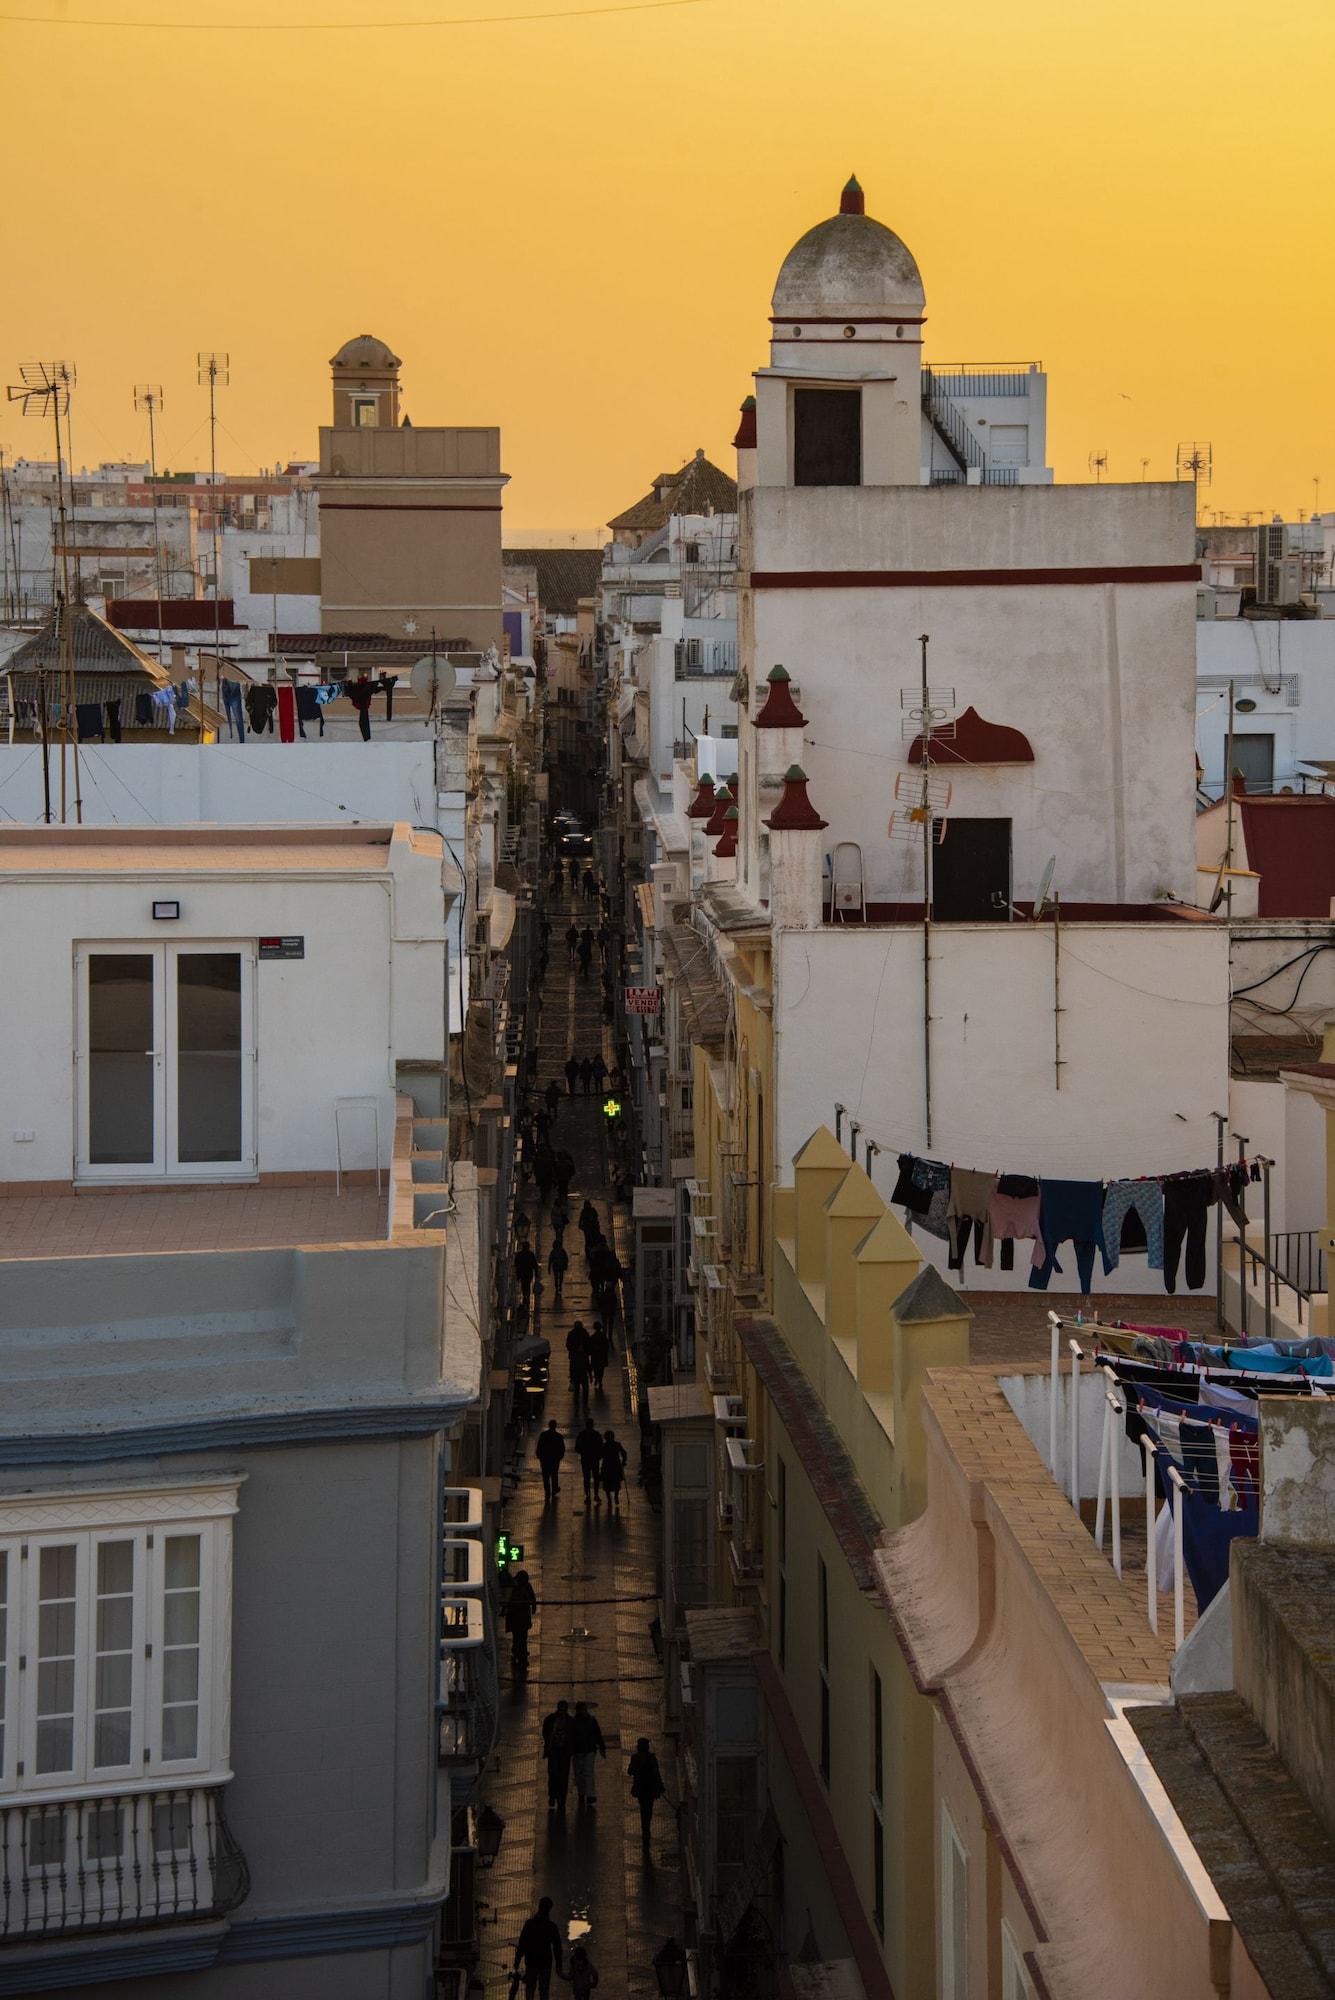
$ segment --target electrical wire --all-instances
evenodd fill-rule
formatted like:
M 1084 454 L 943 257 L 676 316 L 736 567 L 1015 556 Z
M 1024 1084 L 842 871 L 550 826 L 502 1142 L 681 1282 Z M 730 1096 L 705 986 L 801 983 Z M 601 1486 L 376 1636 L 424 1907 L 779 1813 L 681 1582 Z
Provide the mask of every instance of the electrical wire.
M 0 13 L 0 22 L 7 24 L 162 32 L 205 33 L 322 33 L 443 30 L 460 27 L 521 24 L 634 13 L 705 4 L 705 0 L 614 0 L 612 4 L 494 15 L 463 15 L 414 20 L 363 20 L 344 22 L 208 22 L 154 21 Z

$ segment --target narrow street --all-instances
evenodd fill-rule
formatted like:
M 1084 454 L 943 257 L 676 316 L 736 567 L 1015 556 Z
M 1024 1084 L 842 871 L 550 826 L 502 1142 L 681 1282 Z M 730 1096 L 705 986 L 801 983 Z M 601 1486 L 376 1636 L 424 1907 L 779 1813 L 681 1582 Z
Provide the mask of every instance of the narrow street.
M 550 1140 L 577 1162 L 564 1238 L 571 1259 L 558 1312 L 546 1260 L 554 1239 L 549 1216 L 530 1181 L 523 1192 L 543 1281 L 532 1328 L 551 1342 L 550 1380 L 544 1405 L 514 1443 L 506 1471 L 504 1524 L 540 1599 L 526 1674 L 511 1667 L 508 1636 L 501 1634 L 498 1744 L 481 1795 L 505 1820 L 505 1836 L 494 1869 L 479 1876 L 482 1989 L 489 2000 L 508 1995 L 515 1938 L 542 1895 L 553 1897 L 552 1915 L 569 1947 L 582 1941 L 600 1972 L 599 2000 L 638 2000 L 657 1991 L 651 1960 L 669 1934 L 680 1934 L 679 1854 L 674 1806 L 679 1794 L 670 1748 L 661 1737 L 661 1674 L 649 1630 L 656 1614 L 659 1518 L 639 1482 L 640 1439 L 635 1416 L 635 1379 L 620 1313 L 603 1390 L 593 1392 L 589 1410 L 599 1430 L 613 1429 L 629 1455 L 619 1511 L 607 1501 L 587 1505 L 573 1438 L 583 1419 L 569 1386 L 565 1338 L 577 1318 L 592 1328 L 595 1316 L 578 1217 L 586 1198 L 597 1207 L 604 1231 L 628 1273 L 634 1263 L 629 1212 L 615 1197 L 614 1170 L 599 1093 L 569 1095 L 564 1068 L 571 1055 L 615 1062 L 614 1031 L 604 1023 L 597 951 L 587 978 L 568 959 L 564 932 L 572 920 L 598 928 L 596 906 L 568 893 L 549 899 L 550 946 L 533 1102 L 554 1078 L 563 1092 Z M 565 1812 L 549 1811 L 541 1723 L 561 1699 L 586 1702 L 604 1734 L 607 1755 L 597 1763 L 597 1805 L 580 1807 L 572 1780 Z M 668 1794 L 655 1808 L 651 1852 L 643 1854 L 638 1809 L 630 1794 L 626 1765 L 639 1736 L 648 1736 L 660 1760 Z M 547 1503 L 533 1446 L 551 1417 L 559 1420 L 567 1444 L 557 1499 Z

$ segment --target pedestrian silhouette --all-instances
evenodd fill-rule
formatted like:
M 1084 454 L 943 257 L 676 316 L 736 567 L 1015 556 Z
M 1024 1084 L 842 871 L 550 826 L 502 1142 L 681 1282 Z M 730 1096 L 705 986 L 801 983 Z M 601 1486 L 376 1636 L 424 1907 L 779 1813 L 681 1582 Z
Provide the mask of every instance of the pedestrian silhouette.
M 529 1305 L 534 1284 L 539 1268 L 536 1255 L 527 1242 L 523 1242 L 515 1252 L 513 1261 L 515 1274 L 521 1288 L 522 1300 L 526 1310 Z
M 564 1065 L 564 1071 L 567 1081 L 569 1093 L 572 1098 L 576 1093 L 576 1085 L 579 1077 L 580 1069 L 579 1059 L 572 1055 Z
M 544 1092 L 544 1096 L 548 1112 L 551 1117 L 555 1119 L 561 1096 L 559 1085 L 553 1078 L 548 1083 Z
M 617 1439 L 613 1430 L 609 1429 L 603 1434 L 603 1450 L 600 1465 L 600 1477 L 602 1488 L 619 1513 L 621 1489 L 624 1482 L 624 1472 L 627 1461 L 627 1452 Z
M 526 1570 L 515 1572 L 504 1614 L 504 1624 L 511 1637 L 512 1648 L 511 1655 L 512 1665 L 517 1669 L 525 1669 L 529 1665 L 528 1636 L 533 1623 L 537 1600 Z
M 587 2000 L 601 1982 L 598 1969 L 589 1958 L 586 1948 L 581 1944 L 572 1949 L 569 1972 L 561 1975 L 571 1984 L 573 2000 Z
M 606 1746 L 599 1723 L 583 1701 L 576 1701 L 572 1727 L 573 1771 L 579 1807 L 591 1807 L 596 1804 L 596 1762 L 599 1755 L 606 1757 Z
M 653 1808 L 658 1798 L 663 1796 L 666 1790 L 656 1755 L 652 1751 L 648 1737 L 640 1737 L 628 1765 L 632 1796 L 639 1805 L 643 1851 L 647 1855 L 650 1849 Z
M 580 1063 L 580 1076 L 584 1094 L 586 1098 L 590 1093 L 595 1072 L 593 1063 L 587 1058 Z
M 601 1394 L 604 1376 L 610 1353 L 610 1343 L 606 1329 L 600 1325 L 589 1333 L 587 1347 L 588 1368 L 593 1388 Z
M 535 1914 L 527 1919 L 516 1943 L 510 2000 L 516 2000 L 522 1976 L 524 1996 L 529 2000 L 549 2000 L 553 1967 L 562 1973 L 563 1945 L 559 1929 L 551 1919 L 552 1899 L 545 1896 L 540 1899 Z
M 557 1419 L 552 1418 L 537 1440 L 535 1451 L 542 1473 L 545 1499 L 554 1500 L 559 1493 L 559 1468 L 565 1453 L 565 1444 Z
M 575 1435 L 574 1448 L 581 1462 L 585 1500 L 592 1498 L 595 1504 L 599 1503 L 601 1495 L 599 1485 L 601 1463 L 604 1447 L 603 1439 L 592 1418 L 588 1416 L 582 1429 Z
M 552 1246 L 548 1256 L 548 1267 L 554 1282 L 554 1303 L 558 1309 L 562 1306 L 564 1281 L 569 1265 L 569 1255 L 558 1236 Z
M 569 962 L 573 965 L 580 936 L 579 929 L 576 923 L 572 920 L 564 935 L 567 945 Z
M 547 1764 L 548 1810 L 565 1812 L 574 1747 L 574 1731 L 568 1703 L 563 1698 L 544 1720 L 542 1726 L 543 1754 Z

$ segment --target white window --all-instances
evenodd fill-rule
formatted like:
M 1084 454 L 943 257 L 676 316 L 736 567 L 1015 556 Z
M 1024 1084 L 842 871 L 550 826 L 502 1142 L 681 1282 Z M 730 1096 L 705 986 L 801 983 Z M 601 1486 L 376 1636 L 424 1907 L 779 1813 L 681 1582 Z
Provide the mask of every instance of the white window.
M 78 1176 L 91 1180 L 142 1180 L 159 1176 L 198 1180 L 246 1176 L 256 1171 L 254 1132 L 254 953 L 250 944 L 144 942 L 82 945 L 76 953 L 78 997 Z
M 68 1799 L 82 1793 L 152 1789 L 227 1778 L 231 1517 L 237 1507 L 234 1481 L 196 1488 L 140 1489 L 119 1494 L 75 1492 L 0 1501 L 0 1797 Z
M 968 2000 L 968 1853 L 944 1804 L 941 1811 L 940 1876 L 941 2000 Z
M 1023 1956 L 1008 1925 L 1003 1920 L 1001 1927 L 1002 1963 L 1002 2000 L 1034 2000 L 1034 1990 L 1024 1964 Z

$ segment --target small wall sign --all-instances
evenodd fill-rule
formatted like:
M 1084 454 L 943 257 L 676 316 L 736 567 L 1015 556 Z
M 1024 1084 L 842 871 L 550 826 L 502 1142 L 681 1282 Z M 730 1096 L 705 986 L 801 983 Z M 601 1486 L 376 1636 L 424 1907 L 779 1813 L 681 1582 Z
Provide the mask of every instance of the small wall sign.
M 258 956 L 259 960 L 296 959 L 305 959 L 305 938 L 301 935 L 260 937 L 258 941 Z
M 178 900 L 154 900 L 152 904 L 152 917 L 154 921 L 174 921 L 180 919 L 180 904 Z

